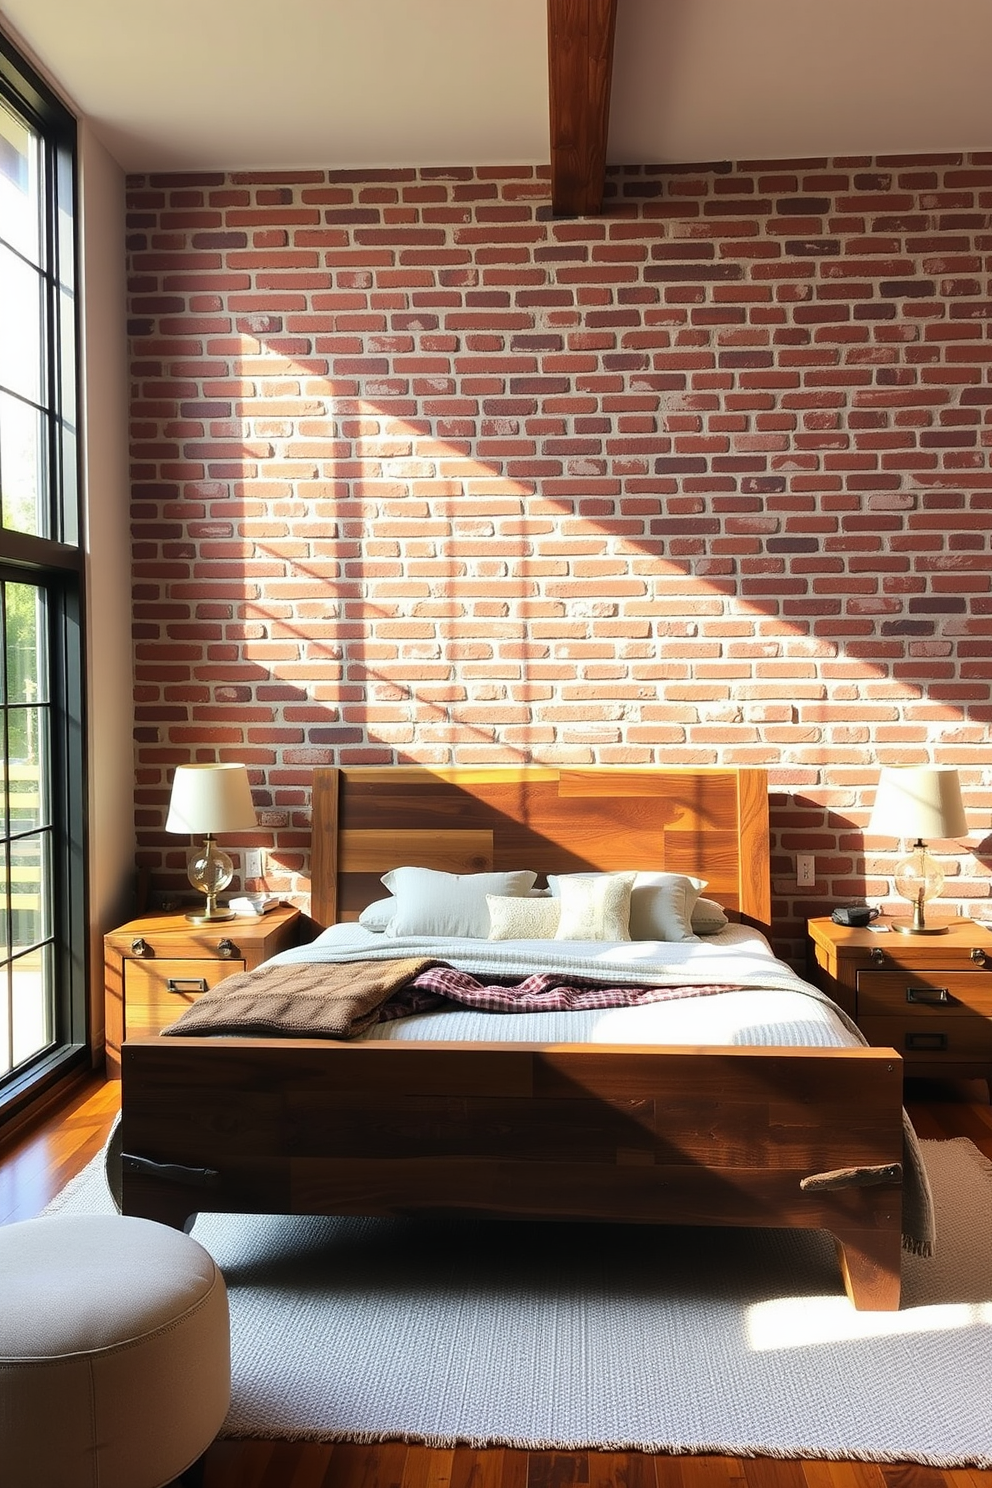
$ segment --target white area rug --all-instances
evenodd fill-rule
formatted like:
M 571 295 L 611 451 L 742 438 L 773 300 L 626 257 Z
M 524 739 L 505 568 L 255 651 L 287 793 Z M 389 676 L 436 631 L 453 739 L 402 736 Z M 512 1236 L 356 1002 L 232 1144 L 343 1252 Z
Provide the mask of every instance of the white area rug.
M 939 1250 L 932 1259 L 903 1255 L 903 1309 L 897 1314 L 855 1312 L 843 1294 L 831 1240 L 823 1234 L 608 1226 L 201 1216 L 193 1233 L 225 1269 L 232 1306 L 234 1398 L 223 1436 L 368 1441 L 396 1438 L 429 1443 L 855 1459 L 992 1467 L 992 1167 L 968 1140 L 922 1143 L 937 1205 Z M 49 1211 L 106 1211 L 112 1207 L 98 1159 L 57 1198 Z

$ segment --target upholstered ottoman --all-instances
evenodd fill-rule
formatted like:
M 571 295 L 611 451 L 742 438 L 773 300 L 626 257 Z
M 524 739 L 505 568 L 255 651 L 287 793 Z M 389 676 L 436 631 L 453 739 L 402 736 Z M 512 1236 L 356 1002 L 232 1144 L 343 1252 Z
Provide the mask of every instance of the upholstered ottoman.
M 0 1228 L 0 1481 L 13 1488 L 161 1488 L 187 1469 L 207 1448 L 224 1420 L 230 1395 L 230 1352 L 227 1295 L 223 1277 L 211 1256 L 191 1237 L 150 1221 L 118 1216 L 88 1215 L 42 1218 Z

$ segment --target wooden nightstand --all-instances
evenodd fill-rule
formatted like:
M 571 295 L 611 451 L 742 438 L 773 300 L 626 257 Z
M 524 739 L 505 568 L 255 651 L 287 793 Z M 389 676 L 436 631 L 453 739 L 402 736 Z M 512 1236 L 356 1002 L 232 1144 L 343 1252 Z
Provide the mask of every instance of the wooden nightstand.
M 906 1075 L 988 1077 L 992 1066 L 992 932 L 968 919 L 955 920 L 945 935 L 916 937 L 895 932 L 883 933 L 837 925 L 827 917 L 808 921 L 812 972 L 820 987 L 854 1017 L 871 1045 L 894 1047 L 904 1058 Z
M 148 1037 L 174 1022 L 199 994 L 236 972 L 253 969 L 270 956 L 302 940 L 305 921 L 296 907 L 280 906 L 259 917 L 241 917 L 208 925 L 193 925 L 181 913 L 150 914 L 123 925 L 105 937 L 105 1001 L 107 1073 L 112 1078 L 120 1078 L 120 1047 L 125 1037 Z

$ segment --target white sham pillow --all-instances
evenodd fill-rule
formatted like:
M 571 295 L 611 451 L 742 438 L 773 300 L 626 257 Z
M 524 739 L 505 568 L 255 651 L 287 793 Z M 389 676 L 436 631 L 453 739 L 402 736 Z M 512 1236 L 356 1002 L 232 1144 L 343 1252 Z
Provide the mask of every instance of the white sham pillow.
M 636 875 L 632 873 L 602 873 L 548 876 L 553 894 L 560 902 L 560 918 L 555 938 L 561 940 L 596 940 L 612 942 L 630 940 L 629 921 L 632 889 Z
M 637 873 L 631 895 L 630 920 L 630 935 L 632 940 L 659 940 L 673 942 L 696 939 L 691 917 L 706 881 L 689 875 L 663 872 L 649 873 Z
M 394 896 L 393 912 L 384 931 L 389 936 L 423 936 L 488 938 L 490 925 L 486 895 L 492 894 L 504 897 L 525 897 L 534 884 L 537 874 L 529 871 L 457 875 L 431 869 L 405 866 L 389 871 L 381 880 Z
M 711 899 L 700 897 L 692 911 L 691 918 L 691 928 L 695 935 L 709 935 L 718 933 L 729 924 L 729 918 L 721 905 Z
M 550 897 L 502 897 L 487 894 L 487 901 L 490 917 L 489 940 L 524 939 L 554 939 L 558 927 L 561 911 L 560 901 Z

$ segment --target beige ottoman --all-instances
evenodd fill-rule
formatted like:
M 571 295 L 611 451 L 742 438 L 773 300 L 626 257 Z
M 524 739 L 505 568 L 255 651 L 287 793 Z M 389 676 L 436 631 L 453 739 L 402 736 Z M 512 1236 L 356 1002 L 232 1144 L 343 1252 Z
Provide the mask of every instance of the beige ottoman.
M 186 1470 L 207 1449 L 225 1418 L 230 1396 L 230 1352 L 227 1296 L 224 1280 L 212 1257 L 191 1237 L 151 1221 L 118 1216 L 56 1216 L 0 1227 L 0 1480 L 11 1488 L 159 1488 Z

